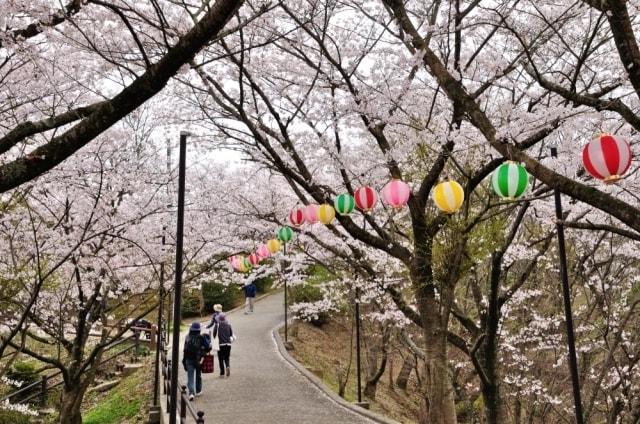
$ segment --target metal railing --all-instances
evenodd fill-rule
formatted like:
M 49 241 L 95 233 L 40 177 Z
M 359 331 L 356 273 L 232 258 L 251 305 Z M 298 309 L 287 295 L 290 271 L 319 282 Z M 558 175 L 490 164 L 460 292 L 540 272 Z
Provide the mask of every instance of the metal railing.
M 200 410 L 196 411 L 188 399 L 187 389 L 186 385 L 182 384 L 178 378 L 179 392 L 177 410 L 179 414 L 179 424 L 187 424 L 190 417 L 196 424 L 204 424 L 204 412 Z M 164 382 L 163 385 L 163 394 L 166 399 L 166 405 L 167 411 L 171 411 L 171 377 L 172 361 L 167 358 L 167 350 L 165 344 L 164 334 L 161 338 L 162 349 L 161 347 L 161 356 L 162 374 Z
M 29 403 L 39 397 L 39 402 L 40 406 L 45 406 L 47 398 L 47 392 L 63 384 L 64 382 L 61 377 L 63 371 L 59 371 L 49 375 L 43 375 L 40 379 L 2 397 L 0 397 L 0 403 L 17 399 L 19 403 Z M 118 346 L 128 342 L 133 342 L 124 349 L 113 354 L 102 360 L 97 366 L 101 366 L 126 353 L 133 349 L 137 350 L 140 344 L 140 336 L 142 333 L 141 331 L 129 337 L 122 338 L 109 346 L 105 353 L 111 351 Z M 28 393 L 36 388 L 37 386 L 39 390 L 32 393 L 23 398 L 19 397 L 21 393 Z M 56 381 L 53 383 L 50 381 Z

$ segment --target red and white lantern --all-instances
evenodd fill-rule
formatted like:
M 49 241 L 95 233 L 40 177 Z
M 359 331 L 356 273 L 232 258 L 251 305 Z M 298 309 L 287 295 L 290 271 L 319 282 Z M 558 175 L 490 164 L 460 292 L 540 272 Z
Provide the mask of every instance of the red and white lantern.
M 257 254 L 259 255 L 261 259 L 264 259 L 270 256 L 271 254 L 266 244 L 262 244 L 257 250 Z
M 601 180 L 606 183 L 613 183 L 620 179 L 628 169 L 631 163 L 632 157 L 630 146 L 628 142 L 621 137 L 608 134 L 603 134 L 588 143 L 583 150 L 582 154 L 583 164 L 587 172 L 595 178 Z
M 318 212 L 319 206 L 316 204 L 310 204 L 305 207 L 304 214 L 305 219 L 309 224 L 313 224 L 317 222 L 318 222 L 319 217 L 318 216 Z
M 377 195 L 374 189 L 368 186 L 364 186 L 356 190 L 354 193 L 355 202 L 357 207 L 364 212 L 368 212 L 373 209 L 377 201 Z
M 408 184 L 400 180 L 397 179 L 393 179 L 385 185 L 381 191 L 381 196 L 384 202 L 394 208 L 399 208 L 405 206 L 408 202 L 411 191 Z
M 253 253 L 249 255 L 248 259 L 252 266 L 256 266 L 260 263 L 261 259 L 261 258 L 257 253 Z
M 291 211 L 289 215 L 289 220 L 292 225 L 297 227 L 301 225 L 305 222 L 305 210 L 301 208 L 296 208 Z

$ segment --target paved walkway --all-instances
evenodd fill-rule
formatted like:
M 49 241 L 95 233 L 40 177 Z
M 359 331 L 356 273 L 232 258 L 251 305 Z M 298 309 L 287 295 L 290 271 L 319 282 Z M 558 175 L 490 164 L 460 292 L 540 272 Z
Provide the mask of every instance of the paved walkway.
M 242 311 L 234 312 L 227 316 L 238 339 L 233 344 L 230 363 L 231 375 L 229 379 L 219 379 L 217 357 L 215 364 L 215 374 L 203 374 L 203 395 L 193 402 L 196 410 L 202 410 L 205 414 L 205 423 L 220 424 L 329 424 L 352 423 L 372 423 L 374 422 L 341 406 L 324 394 L 281 357 L 272 336 L 272 329 L 283 321 L 283 294 L 279 293 L 267 297 L 256 303 L 254 314 L 244 315 Z M 186 382 L 185 371 L 181 368 L 180 381 Z

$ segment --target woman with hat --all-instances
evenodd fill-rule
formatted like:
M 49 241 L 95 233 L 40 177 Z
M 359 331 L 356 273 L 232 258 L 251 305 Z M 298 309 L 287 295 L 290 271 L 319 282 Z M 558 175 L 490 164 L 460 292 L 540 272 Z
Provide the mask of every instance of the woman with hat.
M 199 322 L 193 322 L 190 327 L 189 332 L 185 340 L 183 354 L 183 365 L 187 373 L 187 384 L 189 395 L 189 400 L 192 401 L 195 396 L 199 396 L 202 391 L 201 362 L 205 354 L 211 350 L 211 346 L 200 333 L 201 327 Z
M 211 342 L 212 348 L 215 352 L 219 351 L 219 346 L 218 341 L 220 340 L 213 335 L 213 328 L 218 321 L 218 315 L 222 313 L 222 304 L 215 304 L 213 307 L 214 311 L 212 315 L 211 322 L 210 320 L 209 324 L 204 328 L 209 329 L 209 339 Z
M 217 322 L 217 316 L 221 313 L 223 309 L 221 304 L 214 304 L 213 309 L 214 310 L 212 316 L 211 320 L 209 323 L 205 328 L 209 329 L 210 328 Z

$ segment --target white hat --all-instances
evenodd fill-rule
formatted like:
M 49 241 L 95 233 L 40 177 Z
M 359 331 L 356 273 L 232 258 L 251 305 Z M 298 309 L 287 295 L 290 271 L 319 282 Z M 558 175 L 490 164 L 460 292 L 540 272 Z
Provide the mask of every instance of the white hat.
M 213 307 L 214 311 L 218 312 L 222 312 L 222 305 L 220 304 L 215 304 Z

